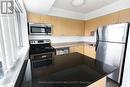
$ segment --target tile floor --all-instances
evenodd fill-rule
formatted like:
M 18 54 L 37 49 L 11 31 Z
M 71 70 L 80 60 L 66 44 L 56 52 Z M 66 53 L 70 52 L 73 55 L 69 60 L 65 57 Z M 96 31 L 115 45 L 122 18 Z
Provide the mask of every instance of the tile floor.
M 120 87 L 118 84 L 111 80 L 112 79 L 107 78 L 107 80 L 106 87 Z

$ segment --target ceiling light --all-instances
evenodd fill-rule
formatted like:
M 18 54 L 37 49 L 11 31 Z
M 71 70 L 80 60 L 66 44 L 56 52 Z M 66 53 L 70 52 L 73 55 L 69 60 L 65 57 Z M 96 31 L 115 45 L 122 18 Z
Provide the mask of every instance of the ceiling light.
M 79 6 L 83 5 L 85 2 L 85 0 L 72 0 L 71 4 L 74 6 L 78 7 Z

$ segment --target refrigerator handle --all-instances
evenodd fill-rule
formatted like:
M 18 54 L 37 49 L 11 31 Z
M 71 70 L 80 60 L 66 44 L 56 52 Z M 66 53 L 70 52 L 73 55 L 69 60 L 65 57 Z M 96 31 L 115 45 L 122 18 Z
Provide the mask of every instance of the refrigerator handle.
M 98 30 L 97 28 L 96 35 L 96 44 L 95 51 L 97 51 L 97 49 L 99 42 L 99 35 Z

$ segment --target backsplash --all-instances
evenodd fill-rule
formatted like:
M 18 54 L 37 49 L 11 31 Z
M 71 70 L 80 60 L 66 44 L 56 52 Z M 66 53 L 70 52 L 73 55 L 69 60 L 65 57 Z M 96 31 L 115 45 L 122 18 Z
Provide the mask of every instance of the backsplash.
M 96 42 L 96 36 L 86 36 L 88 37 L 83 37 L 83 41 L 88 42 Z
M 52 43 L 59 43 L 72 42 L 79 42 L 83 41 L 88 42 L 96 42 L 96 37 L 94 36 L 89 36 L 85 37 L 81 36 L 30 36 L 30 39 L 51 39 Z

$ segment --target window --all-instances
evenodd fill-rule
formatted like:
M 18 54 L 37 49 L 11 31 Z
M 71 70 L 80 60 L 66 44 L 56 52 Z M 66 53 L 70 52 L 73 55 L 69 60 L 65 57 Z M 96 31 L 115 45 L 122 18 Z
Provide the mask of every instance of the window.
M 2 56 L 1 53 L 2 55 L 1 46 L 1 42 L 0 44 L 0 64 L 2 61 Z
M 22 32 L 21 17 L 21 10 L 19 10 L 17 6 L 13 9 L 15 9 L 14 14 L 5 14 L 4 16 L 0 14 L 1 18 L 0 16 L 0 63 L 1 61 L 3 65 L 1 66 L 4 68 L 4 72 L 9 71 L 7 70 L 11 69 L 11 66 L 12 68 L 18 59 L 21 51 L 19 50 L 22 50 L 23 44 L 22 36 L 23 34 L 22 35 L 23 30 Z
M 9 80 L 12 80 L 7 84 L 11 84 L 14 83 L 15 79 L 17 79 L 17 77 L 19 73 L 25 58 L 26 58 L 27 53 L 29 48 L 28 35 L 27 25 L 26 10 L 24 8 L 20 8 L 20 5 L 18 8 L 17 3 L 14 2 L 14 8 L 13 6 L 14 12 L 13 14 L 0 14 L 0 67 L 3 67 L 1 68 L 0 68 L 0 81 L 1 79 L 1 78 L 5 77 L 3 80 L 7 80 L 5 79 L 6 78 L 13 78 Z M 14 73 L 12 75 L 12 72 L 16 72 Z M 2 72 L 1 72 L 1 70 L 2 68 Z M 18 0 L 14 0 L 16 1 Z M 2 75 L 1 73 L 2 73 L 3 73 Z M 17 64 L 19 65 L 16 65 Z
M 22 30 L 21 26 L 22 28 L 21 23 L 21 13 L 20 12 L 16 7 L 15 12 L 15 22 L 16 20 L 15 25 L 16 28 L 15 29 L 16 37 L 16 42 L 17 40 L 16 44 L 17 42 L 17 47 L 20 48 L 23 46 L 22 39 Z
M 0 69 L 2 66 L 1 67 L 2 63 L 2 51 L 1 46 L 2 40 L 2 36 L 1 33 L 2 35 L 1 30 L 2 26 L 1 25 L 1 18 L 0 21 Z
M 2 55 L 1 46 L 0 48 L 0 79 L 4 77 L 4 73 L 3 69 L 2 65 L 3 67 L 2 62 L 2 57 L 1 53 Z
M 2 58 L 1 51 L 2 53 L 1 48 L 0 46 L 0 48 L 0 63 L 2 62 Z M 1 45 L 1 44 L 0 43 L 0 45 Z
M 0 62 L 2 62 L 2 57 L 1 53 L 2 55 L 1 51 L 2 53 L 1 46 L 1 40 L 2 42 L 1 37 L 2 39 L 1 35 L 2 37 L 1 33 L 2 35 L 1 30 L 2 29 L 1 22 L 1 17 L 0 19 L 0 38 L 1 36 L 0 41 Z M 1 15 L 0 14 L 0 16 L 1 16 Z
M 3 59 L 3 55 L 1 55 L 5 52 L 4 51 L 2 48 L 3 40 L 2 33 L 1 28 L 2 30 L 1 22 L 1 18 L 0 20 L 0 79 L 4 77 L 4 69 L 5 69 L 7 68 L 3 67 L 3 65 L 5 61 L 3 61 L 2 57 Z

